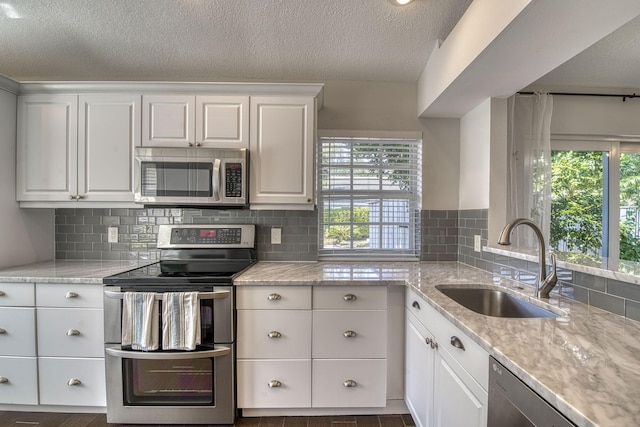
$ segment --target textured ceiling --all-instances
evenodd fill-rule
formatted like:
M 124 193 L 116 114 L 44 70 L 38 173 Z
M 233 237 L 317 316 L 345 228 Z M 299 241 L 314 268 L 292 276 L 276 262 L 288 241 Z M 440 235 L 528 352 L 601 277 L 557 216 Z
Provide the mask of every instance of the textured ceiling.
M 634 19 L 603 39 L 596 43 L 535 82 L 530 87 L 535 88 L 567 89 L 572 88 L 593 88 L 617 90 L 617 89 L 628 90 L 640 89 L 640 17 Z
M 144 80 L 167 81 L 210 81 L 263 79 L 285 81 L 324 80 L 360 80 L 416 82 L 437 39 L 445 39 L 472 0 L 418 0 L 406 7 L 395 7 L 386 0 L 0 0 L 0 73 L 17 81 L 48 80 Z

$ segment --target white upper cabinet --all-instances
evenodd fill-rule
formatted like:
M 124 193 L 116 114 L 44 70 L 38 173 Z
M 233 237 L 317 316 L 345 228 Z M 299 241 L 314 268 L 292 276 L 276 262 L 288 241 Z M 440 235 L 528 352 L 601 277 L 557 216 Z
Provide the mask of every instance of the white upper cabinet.
M 23 95 L 18 100 L 17 179 L 17 201 L 133 202 L 133 148 L 139 144 L 140 126 L 140 95 L 119 94 L 112 95 Z
M 250 183 L 250 201 L 252 209 L 313 209 L 314 201 L 313 191 L 314 179 L 314 146 L 316 122 L 315 98 L 311 97 L 282 96 L 282 97 L 259 96 L 251 98 Z
M 66 200 L 77 194 L 77 122 L 78 100 L 77 95 L 26 95 L 18 97 L 17 138 L 17 200 L 55 201 Z
M 78 150 L 78 196 L 88 201 L 133 201 L 133 186 L 134 148 L 140 145 L 140 95 L 84 95 L 79 98 L 80 104 Z
M 144 146 L 171 147 L 179 147 L 198 146 L 212 148 L 248 148 L 249 120 L 249 96 L 236 96 L 214 95 L 201 96 L 185 95 L 143 95 L 142 141 Z

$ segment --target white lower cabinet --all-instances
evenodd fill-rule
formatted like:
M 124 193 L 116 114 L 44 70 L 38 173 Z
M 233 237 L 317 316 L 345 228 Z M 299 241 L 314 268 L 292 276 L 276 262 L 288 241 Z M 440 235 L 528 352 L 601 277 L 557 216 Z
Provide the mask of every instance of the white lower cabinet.
M 238 408 L 307 408 L 311 406 L 311 360 L 290 359 L 268 360 L 245 360 L 239 359 L 237 365 Z
M 331 408 L 346 407 L 384 407 L 386 403 L 386 359 L 369 359 L 365 360 L 353 359 L 344 360 L 340 359 L 314 359 L 312 370 L 312 406 L 316 408 L 323 407 Z
M 487 427 L 488 379 L 488 353 L 482 349 L 459 329 L 439 314 L 412 291 L 408 291 L 406 300 L 405 365 L 405 401 L 418 427 L 448 427 L 452 426 Z
M 353 286 L 349 287 L 309 286 L 254 287 L 242 286 L 237 289 L 238 371 L 238 406 L 242 409 L 279 408 L 383 408 L 387 405 L 387 288 L 376 286 Z
M 7 404 L 38 405 L 38 388 L 37 361 L 36 357 L 3 357 L 0 357 L 0 403 Z
M 104 370 L 104 360 L 95 358 L 72 358 L 38 357 L 40 404 L 47 405 L 99 406 L 106 406 L 106 388 Z

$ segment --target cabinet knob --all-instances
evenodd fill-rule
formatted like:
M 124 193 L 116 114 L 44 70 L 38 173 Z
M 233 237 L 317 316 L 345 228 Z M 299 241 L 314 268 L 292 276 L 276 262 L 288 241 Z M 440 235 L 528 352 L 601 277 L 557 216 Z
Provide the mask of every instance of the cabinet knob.
M 4 296 L 7 294 L 5 292 L 0 290 L 0 296 Z
M 80 331 L 76 329 L 69 329 L 66 333 L 67 336 L 76 336 L 81 335 Z
M 346 301 L 355 301 L 357 299 L 356 295 L 352 294 L 347 294 L 342 298 Z
M 8 383 L 9 381 L 10 380 L 6 377 L 2 376 L 0 376 L 0 383 Z
M 352 338 L 357 336 L 356 332 L 351 330 L 348 330 L 343 333 L 343 336 L 347 338 Z
M 430 338 L 425 338 L 425 343 L 431 347 L 432 349 L 436 349 L 438 348 L 438 344 L 434 339 Z
M 80 295 L 78 293 L 74 292 L 67 292 L 65 296 L 65 298 L 70 299 L 72 298 L 76 298 Z
M 421 308 L 419 303 L 417 301 L 413 301 L 412 306 L 412 307 L 417 309 L 419 310 Z
M 68 380 L 67 385 L 70 386 L 77 386 L 82 384 L 81 380 L 80 380 L 76 378 L 72 378 Z
M 86 197 L 83 195 L 77 195 L 76 198 L 76 200 L 84 199 Z
M 281 299 L 281 295 L 276 293 L 271 293 L 273 294 L 269 294 L 267 298 L 268 300 L 273 301 L 279 300 Z
M 281 338 L 282 334 L 280 332 L 276 331 L 272 331 L 268 333 L 268 337 L 271 338 Z
M 276 380 L 273 380 L 269 382 L 268 385 L 269 388 L 277 388 L 282 386 L 282 383 L 280 381 Z
M 188 142 L 188 146 L 191 147 L 194 145 L 192 142 Z
M 77 196 L 75 195 L 69 195 L 69 199 L 72 200 L 76 200 Z
M 6 329 L 2 328 L 0 328 L 0 335 L 5 334 L 7 333 Z
M 200 147 L 202 144 L 200 142 L 196 142 L 195 145 L 195 146 Z
M 357 385 L 357 383 L 353 380 L 346 380 L 345 382 L 344 380 L 343 386 L 349 388 L 356 387 Z
M 465 351 L 465 347 L 461 340 L 456 336 L 452 336 L 450 341 L 451 345 L 455 347 L 464 351 Z

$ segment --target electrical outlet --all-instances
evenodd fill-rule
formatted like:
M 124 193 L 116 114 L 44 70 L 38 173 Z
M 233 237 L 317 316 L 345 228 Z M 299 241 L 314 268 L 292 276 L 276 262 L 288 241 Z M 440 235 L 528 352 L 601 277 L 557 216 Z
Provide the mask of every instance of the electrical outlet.
M 281 228 L 274 227 L 272 228 L 271 229 L 271 244 L 281 244 Z
M 114 226 L 110 226 L 109 228 L 108 226 L 108 242 L 111 243 L 117 243 L 118 241 L 118 227 Z
M 481 245 L 481 235 L 474 235 L 474 251 L 479 252 L 483 251 L 482 250 Z

